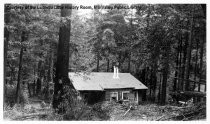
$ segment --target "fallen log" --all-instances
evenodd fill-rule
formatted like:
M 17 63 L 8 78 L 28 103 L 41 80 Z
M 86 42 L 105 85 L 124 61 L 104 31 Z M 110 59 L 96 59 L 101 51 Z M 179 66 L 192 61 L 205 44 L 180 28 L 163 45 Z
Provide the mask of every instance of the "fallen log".
M 30 114 L 19 116 L 15 118 L 12 119 L 15 120 L 21 120 L 29 118 L 32 118 L 38 116 L 44 117 L 48 115 L 47 113 L 33 113 L 35 114 Z
M 154 121 L 159 121 L 160 120 L 164 117 L 166 116 L 164 115 L 159 118 Z
M 179 115 L 172 118 L 173 119 L 177 120 L 178 118 L 178 120 L 187 118 L 191 117 L 200 113 L 202 109 L 204 109 L 206 108 L 202 108 L 200 109 L 197 110 L 197 111 L 185 113 L 183 115 Z
M 205 92 L 191 91 L 182 91 L 180 92 L 171 92 L 170 95 L 183 95 L 191 97 L 206 97 L 206 93 Z
M 194 115 L 196 115 L 200 113 L 202 109 L 206 109 L 204 108 L 202 108 L 195 111 L 186 113 L 180 115 L 172 116 L 168 118 L 166 118 L 162 120 L 161 119 L 163 118 L 157 119 L 162 121 L 165 120 L 171 120 L 169 119 L 176 120 L 184 120 L 185 118 L 189 118 L 193 116 Z
M 179 110 L 182 109 L 190 108 L 190 106 L 183 106 L 185 107 L 181 106 L 182 107 L 176 106 L 161 106 L 158 108 L 164 109 L 171 108 L 172 110 L 179 109 Z

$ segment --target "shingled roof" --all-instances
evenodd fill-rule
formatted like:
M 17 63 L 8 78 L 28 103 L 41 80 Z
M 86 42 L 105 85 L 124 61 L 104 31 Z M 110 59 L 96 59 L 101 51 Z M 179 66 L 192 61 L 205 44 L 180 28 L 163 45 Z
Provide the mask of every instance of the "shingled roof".
M 93 72 L 88 75 L 85 75 L 81 73 L 77 73 L 71 72 L 69 74 L 70 79 L 71 79 L 74 86 L 76 90 L 83 91 L 102 91 L 106 89 L 120 89 L 124 88 L 141 89 L 148 89 L 148 88 L 133 76 L 129 73 L 119 73 L 119 79 L 114 79 L 113 77 L 113 73 L 103 72 Z

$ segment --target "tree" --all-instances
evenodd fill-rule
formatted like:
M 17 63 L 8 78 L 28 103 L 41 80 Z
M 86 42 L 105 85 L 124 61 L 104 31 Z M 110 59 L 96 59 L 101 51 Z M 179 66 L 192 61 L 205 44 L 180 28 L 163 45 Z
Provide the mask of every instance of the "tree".
M 59 42 L 58 44 L 57 55 L 56 70 L 54 82 L 54 90 L 53 103 L 53 107 L 54 109 L 58 109 L 58 107 L 63 100 L 62 97 L 64 94 L 64 90 L 63 92 L 64 85 L 70 85 L 71 82 L 70 81 L 68 76 L 69 58 L 69 47 L 70 37 L 71 23 L 70 19 L 72 10 L 70 9 L 65 8 L 66 7 L 72 8 L 70 7 L 73 5 L 69 4 L 64 4 L 60 5 L 65 9 L 61 9 L 61 13 L 62 21 L 66 22 L 65 23 L 61 25 L 59 33 Z M 73 88 L 72 86 L 71 88 Z
M 6 72 L 7 72 L 6 68 L 7 62 L 7 55 L 8 49 L 9 35 L 9 31 L 6 26 L 5 28 L 4 26 L 4 104 L 6 99 L 7 94 L 5 93 L 7 93 L 6 88 L 7 81 L 6 76 Z M 4 11 L 5 15 L 4 22 L 6 25 L 9 23 L 10 19 L 9 11 L 10 11 L 7 7 L 6 3 L 5 6 Z
M 23 52 L 24 48 L 22 47 L 21 46 L 20 53 L 19 62 L 18 77 L 17 83 L 16 94 L 16 102 L 19 103 L 20 103 L 20 98 L 19 100 L 20 94 L 20 84 L 21 82 L 20 81 L 22 69 L 22 64 Z M 21 43 L 22 43 L 26 40 L 27 36 L 25 31 L 23 31 L 21 37 Z
M 190 70 L 189 70 L 191 59 L 191 51 L 192 47 L 193 35 L 193 22 L 194 10 L 194 6 L 193 4 L 192 10 L 191 14 L 192 13 L 190 22 L 190 26 L 189 39 L 188 43 L 189 45 L 187 49 L 187 54 L 186 59 L 187 57 L 186 63 L 185 67 L 186 66 L 185 70 L 186 68 L 185 72 L 185 76 L 184 79 L 187 79 L 185 83 L 185 90 L 188 91 L 190 87 L 188 86 L 190 86 L 189 83 L 188 78 L 189 80 Z
M 200 75 L 199 74 L 199 79 L 200 83 L 202 79 L 203 65 L 203 59 L 205 47 L 204 47 L 206 40 L 206 22 L 204 22 L 203 25 L 203 32 L 204 30 L 203 34 L 202 38 L 203 37 L 201 41 L 200 50 L 200 62 L 199 69 L 200 67 L 199 71 Z M 204 18 L 206 21 L 206 4 L 201 4 L 203 12 Z M 200 91 L 200 84 L 198 84 L 198 91 Z

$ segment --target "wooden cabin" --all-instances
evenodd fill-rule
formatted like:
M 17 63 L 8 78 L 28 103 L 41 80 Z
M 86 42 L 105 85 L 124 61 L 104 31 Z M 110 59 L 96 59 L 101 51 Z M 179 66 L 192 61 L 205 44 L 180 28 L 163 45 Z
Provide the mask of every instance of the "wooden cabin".
M 71 72 L 70 71 L 69 76 L 72 81 L 73 85 L 76 90 L 80 92 L 81 95 L 89 104 L 103 101 L 112 101 L 110 100 L 117 101 L 133 101 L 137 103 L 141 102 L 142 100 L 142 95 L 144 90 L 148 89 L 148 88 L 133 76 L 129 73 L 118 73 L 118 69 L 113 73 L 109 72 L 93 72 L 87 75 L 88 74 L 77 73 Z

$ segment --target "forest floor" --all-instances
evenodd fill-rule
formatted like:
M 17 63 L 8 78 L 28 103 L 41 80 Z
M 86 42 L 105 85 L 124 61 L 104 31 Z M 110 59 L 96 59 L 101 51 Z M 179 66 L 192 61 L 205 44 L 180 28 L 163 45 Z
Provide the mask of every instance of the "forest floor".
M 7 120 L 45 120 L 45 119 L 48 115 L 52 113 L 52 108 L 51 110 L 50 104 L 44 103 L 44 105 L 43 106 L 42 100 L 36 97 L 32 98 L 30 98 L 28 99 L 28 103 L 23 105 L 24 104 L 16 104 L 12 107 L 8 106 L 4 107 L 4 119 Z
M 83 118 L 78 120 L 88 120 L 99 121 L 103 120 L 110 121 L 121 121 L 125 120 L 136 121 L 154 121 L 185 120 L 185 121 L 192 120 L 205 120 L 206 116 L 206 108 L 204 104 L 204 103 L 194 105 L 184 106 L 174 106 L 170 105 L 160 106 L 156 104 L 146 103 L 139 105 L 134 106 L 130 109 L 129 110 L 130 106 L 126 106 L 126 105 L 113 102 L 105 102 L 98 104 L 100 108 L 95 107 L 95 105 L 91 106 L 91 110 L 87 115 L 92 116 L 88 118 L 89 119 Z M 62 116 L 55 113 L 53 111 L 50 105 L 51 104 L 44 103 L 40 100 L 36 98 L 32 98 L 34 99 L 29 99 L 29 104 L 24 105 L 16 105 L 11 108 L 7 107 L 4 111 L 4 119 L 7 120 L 59 120 L 63 120 Z M 104 111 L 98 111 L 100 110 L 109 110 L 105 112 L 107 116 L 108 117 L 104 118 Z
M 194 104 L 186 106 L 175 106 L 169 105 L 161 106 L 156 104 L 148 103 L 143 103 L 145 104 L 135 106 L 134 108 L 129 111 L 128 112 L 128 108 L 126 109 L 123 108 L 121 104 L 117 104 L 117 102 L 115 105 L 111 105 L 111 108 L 112 110 L 110 114 L 110 121 L 119 121 L 123 120 L 138 121 L 161 121 L 185 120 L 185 121 L 192 120 L 205 120 L 206 116 L 206 109 L 204 103 L 194 105 Z

